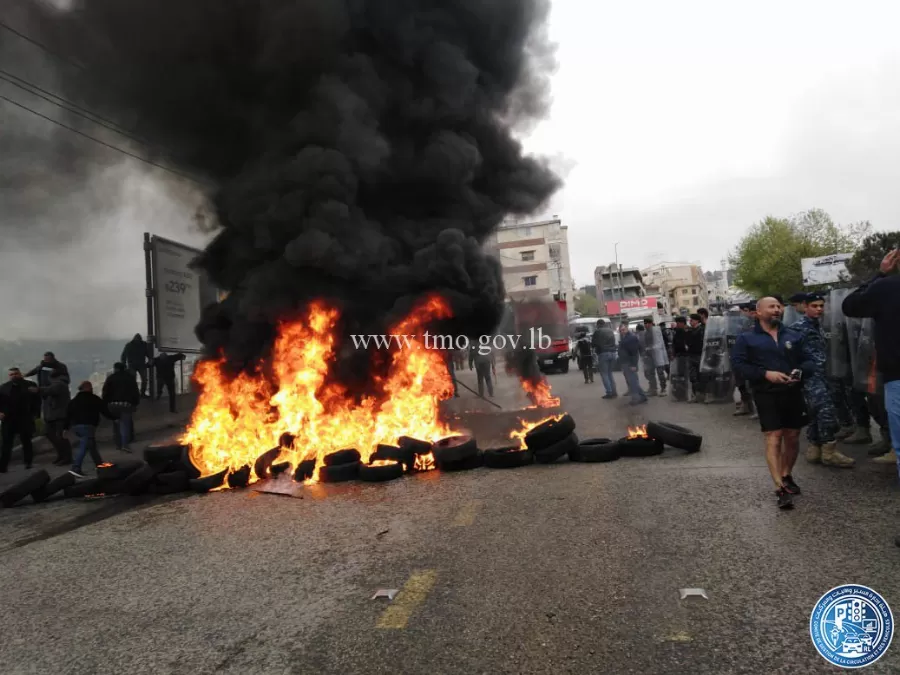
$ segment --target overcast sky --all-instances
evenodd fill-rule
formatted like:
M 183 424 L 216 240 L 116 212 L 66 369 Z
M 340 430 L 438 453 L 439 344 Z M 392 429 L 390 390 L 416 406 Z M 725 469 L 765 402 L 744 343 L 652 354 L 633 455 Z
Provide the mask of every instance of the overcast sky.
M 869 219 L 877 229 L 900 229 L 900 151 L 900 49 L 896 36 L 900 5 L 889 0 L 848 3 L 828 0 L 758 0 L 750 4 L 699 0 L 588 3 L 574 0 L 554 0 L 550 33 L 558 45 L 559 70 L 554 78 L 552 115 L 529 139 L 528 146 L 538 152 L 563 155 L 575 165 L 549 212 L 559 214 L 568 226 L 574 279 L 580 285 L 593 283 L 594 267 L 612 262 L 617 240 L 620 263 L 640 266 L 660 260 L 694 260 L 713 270 L 751 224 L 768 215 L 787 215 L 815 207 L 827 210 L 838 223 Z
M 900 76 L 896 31 L 900 10 L 892 1 L 844 3 L 819 0 L 759 0 L 740 9 L 736 3 L 692 0 L 623 2 L 554 0 L 550 34 L 558 43 L 559 68 L 552 81 L 554 103 L 549 117 L 526 142 L 531 150 L 557 157 L 567 167 L 566 185 L 544 215 L 559 214 L 568 226 L 574 278 L 579 285 L 592 283 L 594 266 L 611 263 L 617 241 L 621 263 L 641 266 L 658 260 L 694 260 L 713 270 L 750 225 L 768 214 L 786 215 L 815 207 L 826 209 L 838 222 L 870 219 L 877 229 L 900 229 L 900 201 L 895 196 L 900 180 Z M 54 227 L 39 225 L 0 245 L 2 340 L 52 332 L 60 338 L 128 335 L 145 329 L 141 234 L 148 230 L 194 245 L 204 242 L 190 221 L 197 201 L 189 193 L 147 176 L 139 163 L 127 161 L 95 176 L 88 185 L 42 188 L 54 205 Z M 33 241 L 68 218 L 91 226 L 70 245 L 36 256 Z M 104 162 L 122 158 L 107 152 Z

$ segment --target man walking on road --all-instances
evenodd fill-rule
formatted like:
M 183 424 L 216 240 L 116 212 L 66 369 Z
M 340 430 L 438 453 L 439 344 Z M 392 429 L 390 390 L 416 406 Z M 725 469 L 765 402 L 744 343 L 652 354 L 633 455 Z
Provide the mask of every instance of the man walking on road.
M 638 369 L 641 363 L 640 344 L 638 337 L 628 330 L 628 325 L 624 322 L 619 325 L 620 338 L 618 347 L 619 359 L 624 376 L 628 385 L 631 398 L 629 405 L 637 405 L 645 403 L 649 400 L 641 388 L 638 376 Z
M 124 363 L 133 377 L 140 376 L 140 396 L 143 397 L 147 396 L 148 382 L 148 374 L 149 352 L 148 346 L 140 334 L 135 334 L 132 340 L 125 345 L 121 356 L 120 361 Z
M 157 357 L 154 362 L 158 380 L 157 385 L 156 400 L 160 400 L 163 392 L 163 387 L 167 390 L 169 398 L 169 412 L 176 413 L 175 375 L 175 365 L 178 361 L 182 361 L 186 358 L 184 353 L 168 354 L 164 353 Z
M 42 413 L 44 421 L 44 434 L 56 451 L 57 456 L 54 465 L 61 466 L 70 464 L 72 460 L 72 445 L 66 437 L 66 422 L 68 405 L 70 400 L 69 377 L 61 371 L 55 370 L 51 373 L 49 385 L 38 389 L 42 398 Z
M 800 489 L 791 476 L 798 455 L 800 430 L 808 421 L 801 385 L 802 373 L 812 374 L 811 364 L 803 361 L 801 335 L 782 325 L 783 307 L 775 298 L 768 297 L 757 301 L 757 322 L 753 330 L 738 335 L 732 354 L 732 366 L 751 386 L 766 446 L 766 461 L 775 486 L 778 508 L 793 508 L 792 494 L 800 494 Z
M 130 453 L 129 445 L 133 434 L 133 415 L 140 402 L 140 392 L 133 376 L 125 367 L 124 363 L 115 363 L 114 371 L 105 381 L 102 388 L 102 400 L 113 417 L 114 437 L 117 449 Z
M 31 469 L 33 458 L 32 438 L 34 433 L 35 419 L 40 415 L 41 401 L 36 384 L 24 378 L 19 368 L 13 367 L 8 370 L 9 381 L 0 387 L 0 437 L 2 441 L 0 448 L 0 473 L 6 473 L 12 453 L 14 439 L 18 436 L 22 446 L 25 469 Z
M 900 251 L 896 248 L 882 260 L 879 273 L 871 280 L 863 284 L 844 299 L 842 308 L 845 316 L 856 318 L 873 318 L 874 324 L 875 359 L 877 368 L 884 382 L 884 404 L 894 453 L 900 453 L 900 276 L 896 273 L 900 262 Z M 900 454 L 897 461 L 900 473 Z
M 596 324 L 597 327 L 592 336 L 592 344 L 598 357 L 600 377 L 606 392 L 602 398 L 607 399 L 617 398 L 616 384 L 613 375 L 613 369 L 617 356 L 617 350 L 615 334 L 606 322 L 599 319 Z
M 834 403 L 834 395 L 830 388 L 826 372 L 827 349 L 825 336 L 820 323 L 821 318 L 825 310 L 825 301 L 824 296 L 815 293 L 804 296 L 803 304 L 805 312 L 800 319 L 789 328 L 803 336 L 803 355 L 813 364 L 813 372 L 803 379 L 803 390 L 810 420 L 807 429 L 808 445 L 806 455 L 807 462 L 850 469 L 855 463 L 853 459 L 844 455 L 837 450 L 836 435 L 840 428 Z

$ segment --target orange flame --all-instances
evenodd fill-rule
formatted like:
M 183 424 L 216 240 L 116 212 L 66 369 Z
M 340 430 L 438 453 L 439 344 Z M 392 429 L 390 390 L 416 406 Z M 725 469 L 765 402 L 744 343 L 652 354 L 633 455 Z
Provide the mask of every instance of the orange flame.
M 426 454 L 416 455 L 414 465 L 414 470 L 420 472 L 434 470 L 436 467 L 433 451 Z
M 527 422 L 523 420 L 519 420 L 521 425 L 520 429 L 511 431 L 509 435 L 510 440 L 518 441 L 520 449 L 526 449 L 525 437 L 530 430 L 548 421 L 552 420 L 559 421 L 565 414 L 560 414 L 558 415 L 552 416 L 533 422 Z
M 265 450 L 277 446 L 284 431 L 295 436 L 291 448 L 284 448 L 276 461 L 289 461 L 296 467 L 303 460 L 315 458 L 319 468 L 326 454 L 344 448 L 356 448 L 366 463 L 378 444 L 397 444 L 398 438 L 405 435 L 435 441 L 452 433 L 438 418 L 438 401 L 451 397 L 454 387 L 441 352 L 427 349 L 416 339 L 392 354 L 388 375 L 378 380 L 384 395 L 354 400 L 342 385 L 324 382 L 334 361 L 335 327 L 340 313 L 318 301 L 310 306 L 306 318 L 281 324 L 271 357 L 270 379 L 263 376 L 261 363 L 255 371 L 228 378 L 220 361 L 201 362 L 193 375 L 202 390 L 183 443 L 190 445 L 190 458 L 204 476 L 250 464 Z M 417 336 L 431 319 L 450 317 L 449 306 L 436 295 L 417 306 L 390 333 Z
M 627 438 L 631 439 L 634 438 L 649 438 L 647 431 L 646 425 L 642 425 L 635 427 L 628 427 L 628 431 Z
M 531 382 L 524 378 L 520 380 L 522 388 L 534 405 L 532 406 L 546 408 L 560 406 L 560 398 L 552 396 L 550 384 L 542 377 L 536 384 Z

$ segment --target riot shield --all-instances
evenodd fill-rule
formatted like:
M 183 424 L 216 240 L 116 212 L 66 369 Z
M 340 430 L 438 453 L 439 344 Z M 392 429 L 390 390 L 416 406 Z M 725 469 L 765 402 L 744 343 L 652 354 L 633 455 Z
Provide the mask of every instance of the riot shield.
M 668 356 L 661 329 L 657 326 L 651 326 L 645 333 L 645 347 L 647 356 L 652 359 L 653 367 L 663 367 L 669 364 Z
M 705 339 L 702 352 L 700 368 L 700 372 L 705 375 L 715 375 L 730 371 L 730 363 L 726 347 L 727 331 L 727 325 L 725 317 L 719 316 L 713 316 L 708 319 L 705 330 Z
M 867 318 L 860 320 L 847 320 L 848 344 L 854 389 L 861 392 L 868 392 L 875 364 L 874 331 L 874 319 Z
M 830 291 L 825 304 L 825 313 L 821 322 L 826 340 L 826 374 L 830 379 L 849 380 L 851 376 L 851 365 L 847 319 L 844 315 L 842 309 L 843 300 L 850 294 L 851 289 L 837 289 Z
M 782 320 L 783 326 L 789 327 L 804 317 L 804 315 L 797 311 L 791 304 L 785 307 L 783 314 Z
M 674 400 L 682 402 L 686 401 L 688 397 L 688 390 L 689 374 L 688 357 L 685 355 L 678 355 L 673 360 L 670 367 L 670 382 L 672 395 Z

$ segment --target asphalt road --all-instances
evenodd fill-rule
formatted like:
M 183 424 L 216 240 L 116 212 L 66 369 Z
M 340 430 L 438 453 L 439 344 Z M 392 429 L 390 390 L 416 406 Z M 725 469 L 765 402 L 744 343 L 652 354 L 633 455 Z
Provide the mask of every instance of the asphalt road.
M 660 457 L 601 464 L 560 464 L 504 471 L 486 469 L 450 474 L 429 473 L 382 485 L 343 485 L 311 487 L 303 499 L 236 491 L 145 502 L 114 498 L 97 502 L 59 501 L 0 512 L 0 670 L 4 673 L 447 673 L 836 673 L 814 650 L 808 632 L 809 615 L 817 599 L 834 586 L 856 582 L 880 591 L 896 612 L 900 607 L 897 483 L 893 468 L 867 464 L 864 449 L 850 450 L 862 463 L 846 471 L 799 465 L 794 476 L 805 492 L 792 512 L 777 511 L 754 421 L 732 418 L 730 406 L 701 406 L 658 399 L 632 410 L 619 401 L 601 401 L 601 384 L 586 385 L 575 371 L 550 378 L 583 436 L 620 436 L 625 426 L 659 418 L 689 426 L 705 434 L 703 451 L 691 456 L 669 449 Z M 900 640 L 885 655 L 865 672 L 900 672 Z M 514 383 L 502 376 L 496 400 L 506 407 L 519 400 Z M 704 587 L 709 599 L 679 600 L 678 588 Z M 406 589 L 392 601 L 370 599 L 377 589 Z M 467 395 L 453 403 L 460 410 L 489 407 Z

